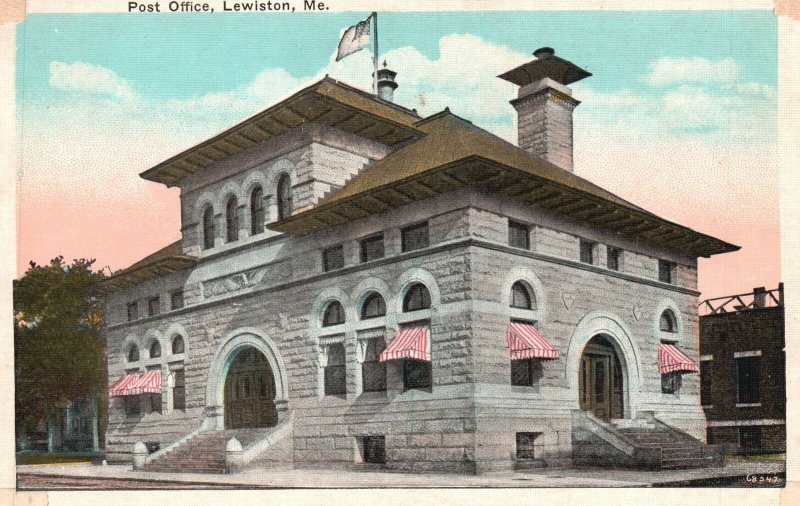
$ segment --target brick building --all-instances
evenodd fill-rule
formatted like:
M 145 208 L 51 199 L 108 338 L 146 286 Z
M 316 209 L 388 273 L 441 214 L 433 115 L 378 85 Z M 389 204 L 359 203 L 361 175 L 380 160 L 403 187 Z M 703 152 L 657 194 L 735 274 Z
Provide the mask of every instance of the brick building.
M 746 451 L 786 451 L 786 399 L 783 283 L 776 289 L 768 291 L 758 287 L 751 293 L 707 300 L 701 303 L 700 329 L 701 371 L 701 400 L 707 419 L 707 442 L 731 449 Z
M 380 72 L 379 98 L 327 77 L 222 133 L 142 173 L 143 178 L 181 189 L 182 239 L 113 276 L 106 283 L 108 366 L 111 398 L 106 448 L 109 461 L 138 461 L 145 469 L 222 470 L 241 465 L 382 465 L 394 469 L 476 472 L 530 465 L 584 462 L 656 466 L 709 463 L 702 441 L 705 435 L 696 365 L 699 356 L 697 317 L 697 259 L 739 248 L 660 218 L 575 175 L 572 170 L 572 112 L 579 103 L 566 86 L 591 74 L 542 47 L 533 60 L 500 76 L 521 87 L 512 104 L 518 113 L 519 148 L 445 110 L 426 118 L 393 102 L 394 72 Z M 658 446 L 665 440 L 684 442 L 670 452 Z

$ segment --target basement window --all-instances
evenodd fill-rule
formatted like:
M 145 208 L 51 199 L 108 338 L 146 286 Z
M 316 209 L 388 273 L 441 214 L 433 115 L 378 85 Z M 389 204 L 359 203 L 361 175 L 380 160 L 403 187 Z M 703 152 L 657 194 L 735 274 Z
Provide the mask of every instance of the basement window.
M 364 463 L 377 464 L 383 464 L 386 462 L 385 451 L 385 436 L 381 435 L 379 436 L 365 436 L 361 438 L 362 456 L 362 460 Z
M 516 459 L 529 460 L 538 458 L 536 450 L 536 440 L 543 433 L 531 432 L 516 432 Z
M 738 432 L 739 446 L 744 449 L 761 449 L 761 443 L 762 435 L 760 426 L 742 426 L 738 428 Z

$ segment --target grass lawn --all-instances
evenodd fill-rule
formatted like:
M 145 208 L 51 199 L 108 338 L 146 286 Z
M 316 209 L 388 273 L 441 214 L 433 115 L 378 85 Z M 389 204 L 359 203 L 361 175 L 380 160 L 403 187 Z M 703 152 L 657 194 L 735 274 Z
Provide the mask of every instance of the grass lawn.
M 781 454 L 755 454 L 751 455 L 737 454 L 730 454 L 724 455 L 725 459 L 748 461 L 757 461 L 761 462 L 778 461 L 785 461 L 785 454 L 779 453 Z
M 78 463 L 87 463 L 91 462 L 91 456 L 83 454 L 60 454 L 38 453 L 18 453 L 16 456 L 16 465 L 23 465 L 57 464 Z

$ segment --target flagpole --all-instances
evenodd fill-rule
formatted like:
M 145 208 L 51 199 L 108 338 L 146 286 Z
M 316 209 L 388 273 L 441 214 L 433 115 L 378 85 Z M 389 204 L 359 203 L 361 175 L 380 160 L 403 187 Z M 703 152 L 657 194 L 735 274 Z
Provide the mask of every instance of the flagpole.
M 374 26 L 373 54 L 374 71 L 373 76 L 373 92 L 377 97 L 378 93 L 378 33 L 377 16 L 377 12 L 373 12 L 372 15 Z

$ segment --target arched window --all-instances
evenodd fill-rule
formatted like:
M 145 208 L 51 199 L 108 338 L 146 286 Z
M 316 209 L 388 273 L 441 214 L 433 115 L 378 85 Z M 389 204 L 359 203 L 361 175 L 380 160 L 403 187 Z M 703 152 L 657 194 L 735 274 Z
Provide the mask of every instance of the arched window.
M 250 201 L 251 225 L 251 235 L 255 235 L 264 232 L 264 226 L 265 216 L 263 204 L 263 190 L 261 186 L 256 186 L 252 191 Z
M 161 349 L 160 344 L 159 342 L 154 340 L 151 344 L 150 346 L 149 353 L 150 358 L 159 358 L 161 355 Z
M 278 219 L 283 219 L 289 217 L 292 211 L 292 191 L 290 178 L 287 174 L 283 174 L 279 179 L 277 187 L 278 201 Z
M 676 320 L 674 315 L 671 310 L 666 310 L 661 313 L 660 319 L 660 330 L 664 332 L 675 333 L 677 330 Z
M 431 300 L 429 291 L 423 284 L 418 283 L 411 286 L 408 290 L 403 301 L 403 311 L 407 312 L 425 309 L 429 309 L 431 306 Z
M 178 335 L 172 341 L 171 347 L 173 355 L 180 354 L 184 353 L 185 349 L 185 345 L 182 336 Z
M 386 315 L 386 307 L 385 302 L 382 296 L 376 292 L 372 292 L 364 301 L 361 314 L 362 319 L 381 317 Z
M 510 307 L 530 310 L 535 308 L 530 292 L 522 282 L 518 281 L 512 285 Z
M 210 206 L 205 209 L 203 216 L 203 249 L 209 249 L 214 247 L 215 232 L 214 221 L 214 213 L 213 208 Z
M 133 345 L 129 348 L 128 353 L 128 362 L 135 362 L 139 360 L 139 351 L 137 345 Z
M 239 236 L 238 203 L 235 196 L 231 196 L 226 205 L 226 238 L 227 242 L 232 242 L 238 240 Z
M 345 323 L 345 315 L 343 307 L 341 303 L 337 301 L 334 301 L 329 304 L 325 310 L 323 318 L 323 327 L 342 324 Z

